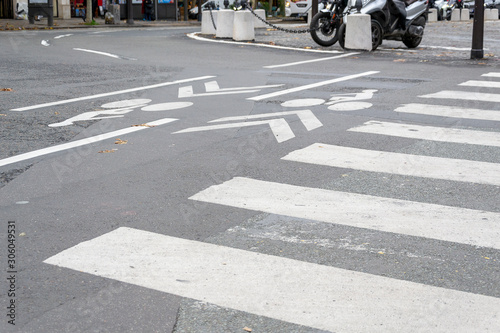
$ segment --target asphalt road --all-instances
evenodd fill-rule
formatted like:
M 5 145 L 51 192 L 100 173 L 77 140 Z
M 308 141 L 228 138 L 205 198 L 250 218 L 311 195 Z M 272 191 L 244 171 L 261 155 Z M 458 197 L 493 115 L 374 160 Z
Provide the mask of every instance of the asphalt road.
M 204 41 L 188 37 L 197 27 L 36 31 L 1 33 L 1 60 L 1 88 L 12 88 L 1 93 L 0 202 L 2 253 L 6 253 L 2 290 L 3 327 L 14 332 L 345 332 L 497 331 L 500 327 L 499 317 L 500 155 L 497 58 L 489 43 L 486 60 L 471 61 L 460 54 L 467 53 L 466 32 L 453 35 L 447 22 L 442 26 L 443 38 L 424 40 L 422 49 L 410 51 L 388 42 L 378 53 L 343 53 L 336 45 L 319 54 L 289 40 L 302 37 L 275 37 L 276 44 L 293 46 L 296 50 Z M 259 38 L 273 38 L 274 31 L 264 31 Z

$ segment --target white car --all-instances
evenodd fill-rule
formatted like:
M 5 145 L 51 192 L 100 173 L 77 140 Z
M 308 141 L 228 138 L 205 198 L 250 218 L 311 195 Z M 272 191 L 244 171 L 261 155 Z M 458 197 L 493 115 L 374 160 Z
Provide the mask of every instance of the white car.
M 285 14 L 286 16 L 295 17 L 302 17 L 307 20 L 307 13 L 311 8 L 312 4 L 312 0 L 287 0 L 285 4 Z M 318 1 L 318 11 L 319 11 L 324 8 L 325 5 L 324 5 L 323 1 L 319 0 Z

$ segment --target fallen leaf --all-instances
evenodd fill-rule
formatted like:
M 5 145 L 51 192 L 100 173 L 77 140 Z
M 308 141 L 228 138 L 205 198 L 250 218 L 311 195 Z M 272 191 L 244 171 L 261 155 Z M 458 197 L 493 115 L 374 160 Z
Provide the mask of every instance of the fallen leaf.
M 27 233 L 23 232 L 18 235 L 21 237 L 26 236 L 26 234 Z
M 54 112 L 55 115 L 59 115 L 59 112 Z
M 395 62 L 406 62 L 406 59 L 397 59 L 395 60 L 393 61 Z
M 243 330 L 248 332 L 252 332 L 252 329 L 247 327 L 244 327 Z
M 140 126 L 145 127 L 156 127 L 153 125 L 144 124 L 140 124 L 138 125 L 132 125 L 132 127 L 142 127 Z
M 378 254 L 386 254 L 382 251 L 379 251 Z
M 0 114 L 0 116 L 6 116 L 6 114 Z
M 126 140 L 122 140 L 118 138 L 117 138 L 115 142 L 115 144 L 127 144 L 128 141 Z
M 113 149 L 109 150 L 104 150 L 97 152 L 100 153 L 113 153 L 118 149 Z
M 0 88 L 0 91 L 6 91 L 11 92 L 14 90 L 11 88 Z

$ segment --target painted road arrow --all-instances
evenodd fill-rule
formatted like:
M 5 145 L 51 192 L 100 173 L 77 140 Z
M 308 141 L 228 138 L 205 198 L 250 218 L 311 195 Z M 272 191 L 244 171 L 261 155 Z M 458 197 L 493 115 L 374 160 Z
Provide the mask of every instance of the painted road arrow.
M 279 118 L 277 119 L 233 123 L 189 128 L 173 133 L 173 134 L 194 132 L 233 128 L 254 126 L 268 124 L 270 127 L 276 139 L 280 143 L 296 137 L 284 118 Z M 247 120 L 280 116 L 296 114 L 309 132 L 310 131 L 322 126 L 322 124 L 310 110 L 299 110 L 297 111 L 292 111 L 244 116 L 226 117 L 210 121 L 209 123 L 229 121 Z

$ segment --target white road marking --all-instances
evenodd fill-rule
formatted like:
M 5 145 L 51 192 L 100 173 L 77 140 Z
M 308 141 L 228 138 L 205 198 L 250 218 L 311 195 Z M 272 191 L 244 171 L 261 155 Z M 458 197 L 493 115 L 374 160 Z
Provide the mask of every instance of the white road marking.
M 500 147 L 500 133 L 461 129 L 436 127 L 385 122 L 373 121 L 368 121 L 361 126 L 350 129 L 347 131 L 385 135 L 434 141 L 459 143 L 476 145 L 493 146 Z
M 497 310 L 500 306 L 500 299 L 363 273 L 227 247 L 163 235 L 130 228 L 119 228 L 111 232 L 77 245 L 47 259 L 45 263 L 168 293 L 218 305 L 224 307 L 318 329 L 339 332 L 424 332 L 474 332 L 499 331 L 500 321 Z
M 245 127 L 261 125 L 265 124 L 269 125 L 276 139 L 280 143 L 296 137 L 288 124 L 284 118 L 278 118 L 280 119 L 275 119 L 259 121 L 248 122 L 234 123 L 218 125 L 207 126 L 197 127 L 190 128 L 175 132 L 172 134 L 187 133 L 194 132 L 215 130 L 233 128 Z
M 315 83 L 297 87 L 276 92 L 262 95 L 249 98 L 247 98 L 248 100 L 259 101 L 265 99 L 283 95 L 291 93 L 310 89 L 322 86 L 331 84 L 345 81 L 361 77 L 376 74 L 380 71 L 369 71 L 363 73 L 351 75 L 330 80 Z
M 400 112 L 416 114 L 420 114 L 438 116 L 444 117 L 472 119 L 481 120 L 485 120 L 500 121 L 500 111 L 492 110 L 475 109 L 452 106 L 438 105 L 418 104 L 407 104 L 402 106 L 395 109 L 396 112 Z
M 355 227 L 363 228 L 472 245 L 500 249 L 500 214 L 496 213 L 394 199 L 344 192 L 304 187 L 237 177 L 220 185 L 215 185 L 194 195 L 189 199 L 257 211 Z
M 216 122 L 233 121 L 244 120 L 265 118 L 272 117 L 279 117 L 289 115 L 297 115 L 308 131 L 311 131 L 324 125 L 316 118 L 312 111 L 308 110 L 293 110 L 295 111 L 275 112 L 277 113 L 261 114 L 245 116 L 226 117 L 217 119 L 209 122 L 210 123 Z
M 469 51 L 472 49 L 468 48 L 460 48 L 454 47 L 438 46 L 420 45 L 421 48 L 441 49 L 447 50 L 462 51 Z M 398 52 L 401 50 L 397 50 Z M 410 49 L 409 51 L 411 51 Z
M 342 103 L 334 104 L 329 106 L 328 109 L 334 111 L 353 111 L 365 109 L 369 108 L 373 105 L 372 103 L 364 102 L 340 102 Z
M 196 81 L 209 79 L 215 76 L 201 76 L 203 77 L 198 77 L 167 82 L 146 86 L 128 89 L 112 92 L 99 94 L 76 98 L 41 104 L 13 109 L 9 111 L 26 111 L 41 108 L 52 106 L 65 104 L 87 100 L 94 99 L 116 95 L 129 93 L 139 91 L 158 88 L 167 86 Z
M 273 65 L 265 66 L 262 68 L 266 68 L 268 69 L 284 67 L 300 65 L 316 62 L 332 60 L 351 56 L 355 55 L 360 53 L 348 53 L 346 54 L 339 55 L 337 56 L 324 58 L 302 61 L 295 62 L 276 65 Z
M 324 103 L 325 101 L 324 99 L 310 98 L 306 98 L 302 99 L 299 99 L 291 100 L 281 103 L 281 106 L 286 107 L 307 107 L 320 105 Z
M 41 45 L 46 46 L 50 46 L 50 44 L 48 40 L 42 40 L 41 43 Z
M 183 98 L 200 97 L 211 96 L 222 95 L 237 94 L 252 93 L 260 91 L 260 89 L 250 90 L 235 90 L 229 91 L 211 92 L 194 94 L 192 86 L 188 86 L 184 87 L 180 87 L 178 93 L 178 98 Z
M 271 85 L 267 85 L 248 87 L 244 87 L 224 88 L 220 88 L 217 82 L 218 81 L 211 81 L 205 83 L 206 92 L 218 92 L 233 91 L 244 90 L 257 89 L 272 88 L 279 87 L 283 86 L 283 84 Z
M 500 72 L 489 72 L 491 73 L 486 73 L 481 75 L 481 76 L 490 77 L 500 77 Z
M 475 87 L 494 88 L 500 88 L 500 82 L 496 81 L 482 81 L 474 80 L 471 80 L 458 84 L 460 86 L 471 86 Z
M 274 45 L 268 44 L 250 43 L 246 42 L 239 42 L 224 40 L 208 38 L 204 38 L 196 35 L 202 33 L 200 32 L 196 33 L 192 33 L 187 35 L 188 37 L 193 39 L 198 40 L 217 43 L 222 43 L 238 45 L 258 47 L 262 47 L 278 49 L 298 51 L 306 52 L 319 53 L 335 54 L 342 53 L 342 51 L 332 50 L 323 50 L 311 49 L 297 48 L 281 46 Z
M 467 100 L 489 102 L 500 102 L 500 94 L 482 93 L 476 92 L 454 91 L 441 91 L 436 93 L 424 95 L 418 97 L 425 98 L 439 98 L 444 99 L 463 100 Z
M 169 123 L 178 120 L 171 118 L 166 118 L 146 123 L 145 126 L 140 126 L 130 127 L 115 131 L 101 134 L 99 135 L 66 143 L 51 147 L 41 149 L 7 158 L 0 160 L 0 167 L 11 164 L 50 154 L 56 152 L 62 151 L 90 144 L 111 138 L 150 128 L 152 126 L 157 126 Z
M 405 154 L 370 150 L 316 143 L 305 148 L 291 152 L 282 159 L 286 160 L 334 167 L 376 172 L 390 173 L 401 175 L 439 179 L 494 185 L 500 186 L 500 164 L 496 163 L 445 158 Z
M 117 59 L 136 60 L 138 59 L 128 57 L 120 56 L 115 54 L 111 54 L 111 53 L 93 50 L 77 48 L 73 48 L 73 50 L 79 51 L 96 54 L 106 56 Z
M 195 94 L 192 86 L 180 87 L 178 93 L 178 98 L 184 98 L 195 97 L 220 95 L 235 94 L 252 93 L 257 92 L 264 88 L 279 87 L 283 84 L 277 85 L 270 85 L 250 87 L 240 87 L 228 88 L 220 89 L 218 83 L 215 81 L 211 81 L 206 83 L 205 82 L 206 93 L 201 93 Z
M 165 103 L 162 103 L 150 105 L 145 107 L 141 108 L 141 111 L 151 111 L 149 112 L 167 111 L 179 109 L 188 107 L 193 105 L 193 103 L 191 102 L 169 102 Z
M 66 34 L 64 35 L 59 35 L 55 37 L 54 38 L 54 39 L 58 39 L 71 36 L 74 34 Z

